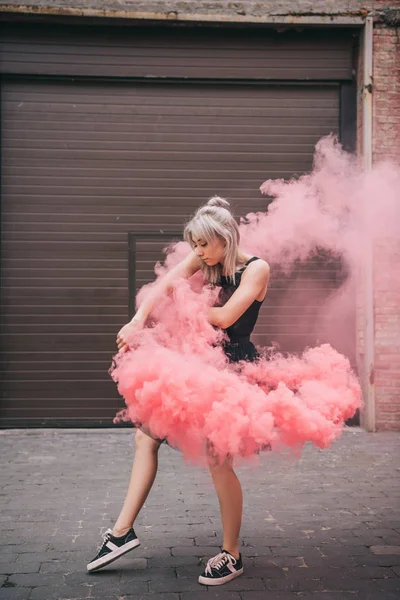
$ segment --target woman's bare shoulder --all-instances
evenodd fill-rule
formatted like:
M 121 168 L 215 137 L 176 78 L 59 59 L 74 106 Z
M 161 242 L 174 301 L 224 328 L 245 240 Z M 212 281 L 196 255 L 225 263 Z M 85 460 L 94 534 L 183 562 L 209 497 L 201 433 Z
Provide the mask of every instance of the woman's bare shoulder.
M 244 273 L 248 272 L 250 274 L 257 274 L 261 276 L 263 275 L 267 277 L 269 277 L 270 271 L 270 267 L 267 261 L 263 260 L 265 259 L 258 258 L 258 259 L 251 262 L 247 267 Z

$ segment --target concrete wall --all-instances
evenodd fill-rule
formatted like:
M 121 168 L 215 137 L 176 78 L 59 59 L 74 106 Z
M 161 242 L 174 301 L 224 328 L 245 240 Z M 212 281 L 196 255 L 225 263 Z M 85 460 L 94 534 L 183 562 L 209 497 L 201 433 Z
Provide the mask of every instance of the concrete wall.
M 9 0 L 0 3 L 1 10 L 11 9 L 23 11 L 23 7 L 31 7 L 36 12 L 46 12 L 45 8 L 52 12 L 87 11 L 97 11 L 100 16 L 115 16 L 119 15 L 132 18 L 155 18 L 177 20 L 192 20 L 239 21 L 259 21 L 285 18 L 289 17 L 296 23 L 296 16 L 305 16 L 309 17 L 328 16 L 365 17 L 367 13 L 373 10 L 383 8 L 389 3 L 370 0 L 361 1 L 357 0 L 266 0 L 262 1 L 252 0 L 233 1 L 225 0 L 205 0 L 201 1 L 191 0 L 58 0 Z M 325 21 L 330 24 L 330 18 Z M 389 5 L 396 5 L 395 1 Z

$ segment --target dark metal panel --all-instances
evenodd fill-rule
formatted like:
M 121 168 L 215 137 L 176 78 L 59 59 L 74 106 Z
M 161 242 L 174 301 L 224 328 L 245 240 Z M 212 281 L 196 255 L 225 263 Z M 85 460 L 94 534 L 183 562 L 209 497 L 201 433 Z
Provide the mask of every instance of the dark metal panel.
M 323 135 L 339 129 L 339 86 L 293 86 L 207 85 L 77 82 L 3 81 L 3 174 L 2 191 L 3 285 L 2 292 L 5 328 L 2 371 L 4 381 L 1 424 L 10 425 L 110 423 L 121 402 L 106 372 L 115 348 L 115 334 L 128 317 L 128 304 L 133 301 L 134 285 L 128 290 L 129 255 L 128 231 L 147 232 L 136 248 L 135 277 L 136 287 L 152 279 L 153 267 L 170 235 L 179 230 L 197 206 L 215 192 L 230 198 L 238 215 L 267 208 L 268 201 L 257 190 L 266 177 L 289 177 L 311 168 L 314 143 Z M 290 350 L 314 341 L 311 327 L 312 313 L 307 306 L 299 319 L 299 307 L 282 305 L 283 282 L 274 277 L 255 338 L 261 342 L 276 340 Z M 314 285 L 307 280 L 303 286 L 331 290 L 329 268 L 317 273 Z M 163 240 L 151 238 L 159 230 Z
M 133 316 L 135 311 L 135 298 L 137 293 L 142 286 L 154 280 L 154 265 L 158 262 L 162 262 L 165 255 L 163 251 L 167 245 L 182 240 L 182 233 L 180 232 L 149 231 L 145 233 L 141 230 L 129 231 L 128 236 L 128 249 L 129 253 L 128 266 L 128 316 L 130 320 Z
M 293 30 L 280 33 L 273 30 L 260 29 L 248 30 L 195 28 L 191 29 L 98 27 L 70 26 L 11 23 L 2 28 L 1 38 L 2 72 L 8 73 L 67 76 L 97 76 L 151 78 L 163 77 L 174 78 L 251 79 L 294 80 L 351 80 L 352 30 L 330 31 L 305 30 L 301 32 Z
M 356 148 L 357 126 L 357 83 L 355 79 L 354 81 L 346 82 L 342 83 L 340 87 L 340 139 L 344 149 L 349 152 L 355 152 Z

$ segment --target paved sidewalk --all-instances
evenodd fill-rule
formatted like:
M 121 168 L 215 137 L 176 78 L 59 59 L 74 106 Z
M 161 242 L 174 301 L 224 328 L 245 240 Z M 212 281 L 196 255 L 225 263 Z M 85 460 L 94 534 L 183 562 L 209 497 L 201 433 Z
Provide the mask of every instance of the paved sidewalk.
M 308 447 L 299 462 L 268 453 L 262 455 L 260 467 L 242 466 L 238 469 L 245 492 L 245 511 L 242 535 L 245 575 L 219 588 L 205 588 L 196 581 L 206 559 L 217 553 L 220 540 L 220 526 L 217 502 L 207 471 L 184 464 L 180 454 L 164 445 L 160 452 L 160 471 L 151 495 L 137 524 L 141 547 L 97 574 L 86 574 L 86 564 L 94 555 L 102 532 L 111 525 L 121 506 L 129 476 L 133 446 L 131 430 L 119 430 L 50 430 L 0 431 L 2 466 L 0 498 L 1 517 L 0 600 L 56 600 L 60 599 L 123 600 L 200 600 L 399 600 L 400 593 L 400 435 L 396 433 L 367 434 L 357 429 L 347 430 L 330 450 L 321 451 Z

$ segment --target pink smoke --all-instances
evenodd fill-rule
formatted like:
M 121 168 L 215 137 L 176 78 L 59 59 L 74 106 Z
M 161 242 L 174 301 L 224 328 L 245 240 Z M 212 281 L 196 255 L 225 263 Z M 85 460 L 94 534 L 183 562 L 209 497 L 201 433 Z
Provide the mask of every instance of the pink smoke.
M 201 293 L 194 292 L 186 281 L 178 281 L 173 296 L 162 299 L 154 315 L 158 322 L 154 327 L 135 332 L 130 344 L 132 350 L 115 358 L 116 366 L 111 373 L 127 405 L 127 410 L 120 413 L 118 419 L 128 419 L 135 423 L 145 424 L 157 438 L 167 438 L 170 445 L 178 447 L 188 460 L 204 463 L 209 452 L 216 458 L 229 456 L 251 457 L 267 446 L 277 449 L 287 445 L 297 453 L 308 440 L 322 448 L 327 446 L 340 434 L 343 421 L 352 416 L 360 404 L 359 387 L 348 360 L 327 345 L 308 350 L 302 357 L 265 356 L 256 363 L 239 366 L 229 364 L 218 343 L 223 333 L 213 328 L 206 320 L 206 310 L 210 303 L 210 290 L 204 287 Z
M 159 300 L 154 311 L 155 326 L 136 333 L 132 343 L 132 350 L 116 357 L 116 368 L 111 372 L 127 404 L 127 412 L 120 416 L 148 426 L 156 437 L 167 438 L 171 445 L 179 447 L 188 459 L 202 462 L 211 447 L 213 455 L 222 457 L 227 455 L 249 457 L 268 446 L 275 448 L 287 446 L 298 452 L 307 441 L 326 448 L 340 433 L 343 423 L 362 405 L 359 385 L 347 359 L 328 344 L 306 350 L 301 356 L 286 357 L 270 350 L 257 362 L 239 366 L 228 364 L 219 344 L 222 334 L 209 325 L 205 316 L 206 310 L 213 300 L 213 293 L 198 274 L 192 282 L 177 282 L 172 295 Z M 363 173 L 352 156 L 344 152 L 332 136 L 321 140 L 316 147 L 313 171 L 297 180 L 286 181 L 266 181 L 261 187 L 262 192 L 274 198 L 266 213 L 248 214 L 240 223 L 243 249 L 268 261 L 272 266 L 272 278 L 278 270 L 289 275 L 299 263 L 323 252 L 340 256 L 346 266 L 345 283 L 331 295 L 313 318 L 315 323 L 343 347 L 342 337 L 348 335 L 347 319 L 354 308 L 354 291 L 357 274 L 363 266 L 366 245 L 399 234 L 400 186 L 400 168 L 390 163 L 379 164 L 369 173 Z M 165 264 L 155 267 L 159 278 L 190 251 L 182 241 L 168 250 Z M 295 283 L 289 291 L 292 301 L 306 303 L 307 296 L 300 298 Z M 154 290 L 151 284 L 140 291 L 139 301 Z
M 261 187 L 262 192 L 274 198 L 266 213 L 251 214 L 242 220 L 241 235 L 245 247 L 270 261 L 276 268 L 287 274 L 296 273 L 296 266 L 322 253 L 340 260 L 345 272 L 342 285 L 333 289 L 327 298 L 326 283 L 320 283 L 312 272 L 297 278 L 288 288 L 286 297 L 281 297 L 278 311 L 285 315 L 285 306 L 297 299 L 299 306 L 313 305 L 318 307 L 312 316 L 312 327 L 316 338 L 328 340 L 339 350 L 350 356 L 354 365 L 356 294 L 362 284 L 362 277 L 368 246 L 379 247 L 383 240 L 394 248 L 400 238 L 400 167 L 392 162 L 383 162 L 375 165 L 371 171 L 366 173 L 357 162 L 354 156 L 343 151 L 340 145 L 332 135 L 320 140 L 316 146 L 313 170 L 297 180 L 285 181 L 267 180 Z M 388 288 L 400 290 L 400 283 L 393 277 Z M 379 278 L 384 275 L 380 267 Z M 309 286 L 313 291 L 304 291 Z
M 320 140 L 316 146 L 313 171 L 295 180 L 267 180 L 260 186 L 261 192 L 274 198 L 266 213 L 249 214 L 242 220 L 241 233 L 243 246 L 285 269 L 290 270 L 296 260 L 305 260 L 319 248 L 340 253 L 353 268 L 363 264 L 365 244 L 383 237 L 397 237 L 400 231 L 400 166 L 388 162 L 377 164 L 368 174 L 358 165 L 354 156 L 343 151 L 340 145 L 332 135 Z

